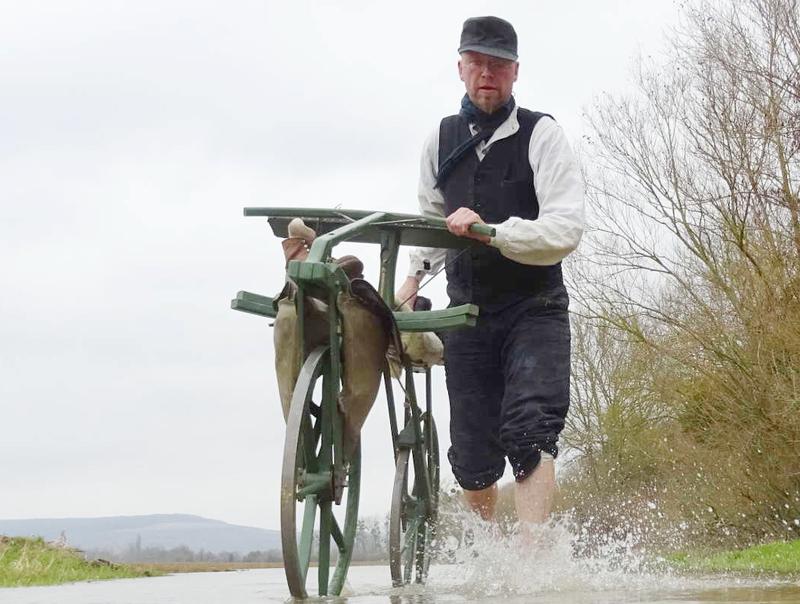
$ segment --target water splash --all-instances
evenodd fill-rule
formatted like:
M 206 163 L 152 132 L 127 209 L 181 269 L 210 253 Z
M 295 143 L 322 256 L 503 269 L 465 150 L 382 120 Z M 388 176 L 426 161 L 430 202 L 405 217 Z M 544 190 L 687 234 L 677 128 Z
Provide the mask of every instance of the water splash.
M 631 529 L 625 533 L 610 534 L 592 530 L 591 524 L 577 523 L 567 514 L 533 531 L 523 530 L 516 524 L 498 524 L 485 522 L 466 510 L 458 510 L 448 524 L 461 527 L 461 535 L 442 538 L 436 543 L 439 564 L 433 565 L 427 586 L 403 589 L 402 595 L 452 596 L 456 594 L 470 600 L 510 599 L 520 601 L 559 595 L 577 603 L 590 596 L 596 601 L 623 601 L 637 594 L 671 593 L 770 584 L 763 580 L 749 580 L 733 577 L 687 577 L 673 570 L 656 554 L 648 551 L 648 536 Z M 599 592 L 607 594 L 603 599 L 597 600 Z

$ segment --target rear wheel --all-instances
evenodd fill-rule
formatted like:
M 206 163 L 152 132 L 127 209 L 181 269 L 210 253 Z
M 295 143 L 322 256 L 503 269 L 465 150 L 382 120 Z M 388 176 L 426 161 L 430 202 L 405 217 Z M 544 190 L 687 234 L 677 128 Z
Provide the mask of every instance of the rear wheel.
M 281 493 L 281 536 L 285 572 L 291 596 L 304 599 L 310 590 L 322 596 L 329 595 L 338 596 L 342 589 L 352 555 L 355 538 L 360 486 L 360 448 L 346 461 L 344 476 L 335 476 L 332 462 L 334 458 L 333 443 L 323 446 L 321 435 L 325 410 L 337 410 L 335 401 L 323 400 L 331 390 L 326 381 L 340 378 L 330 375 L 329 352 L 328 347 L 319 347 L 309 354 L 297 380 L 288 417 L 283 459 Z M 317 587 L 314 591 L 307 588 L 307 576 L 312 561 L 318 561 Z M 331 553 L 331 541 L 335 549 Z M 337 497 L 342 502 L 336 505 Z
M 421 420 L 422 446 L 417 460 L 412 448 L 402 448 L 397 457 L 389 529 L 390 568 L 393 585 L 398 586 L 414 582 L 423 583 L 427 576 L 432 554 L 431 548 L 436 524 L 439 488 L 439 457 L 438 438 L 435 424 L 429 414 L 422 414 Z M 426 468 L 430 481 L 430 486 L 427 490 L 422 484 L 426 477 L 421 468 Z

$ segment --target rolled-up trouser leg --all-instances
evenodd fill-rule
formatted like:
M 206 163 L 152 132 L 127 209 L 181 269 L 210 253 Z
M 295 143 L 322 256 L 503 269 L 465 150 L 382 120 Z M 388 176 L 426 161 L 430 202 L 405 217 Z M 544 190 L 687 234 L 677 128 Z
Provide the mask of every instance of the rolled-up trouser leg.
M 513 316 L 507 317 L 507 332 L 501 352 L 505 389 L 501 405 L 500 438 L 517 480 L 525 479 L 539 463 L 541 452 L 546 452 L 554 457 L 558 454 L 557 439 L 563 428 L 569 404 L 570 360 L 570 325 L 566 305 L 552 305 L 543 307 L 537 303 L 517 308 Z

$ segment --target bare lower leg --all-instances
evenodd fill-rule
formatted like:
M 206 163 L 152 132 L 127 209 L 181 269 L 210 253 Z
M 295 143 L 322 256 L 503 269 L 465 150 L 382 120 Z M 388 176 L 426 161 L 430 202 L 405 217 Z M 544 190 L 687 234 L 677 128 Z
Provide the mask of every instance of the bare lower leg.
M 515 484 L 515 505 L 519 520 L 521 524 L 541 524 L 547 521 L 552 508 L 555 490 L 555 483 L 554 460 L 548 456 L 543 456 L 540 462 L 531 474 L 523 480 Z
M 464 490 L 464 497 L 471 510 L 477 513 L 484 520 L 492 520 L 494 516 L 497 499 L 497 486 L 494 484 L 486 489 L 478 490 Z

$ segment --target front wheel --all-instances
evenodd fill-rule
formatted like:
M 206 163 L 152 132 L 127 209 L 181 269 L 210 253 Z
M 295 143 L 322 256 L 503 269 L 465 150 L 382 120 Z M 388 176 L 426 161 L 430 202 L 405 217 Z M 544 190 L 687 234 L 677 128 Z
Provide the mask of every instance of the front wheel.
M 335 474 L 331 460 L 335 459 L 334 443 L 324 443 L 322 438 L 323 414 L 337 411 L 336 403 L 325 399 L 331 390 L 326 381 L 340 378 L 330 374 L 329 350 L 326 346 L 314 350 L 306 359 L 296 383 L 287 423 L 283 462 L 281 490 L 281 534 L 285 573 L 291 595 L 297 598 L 307 598 L 306 584 L 309 568 L 315 558 L 318 564 L 316 593 L 321 596 L 340 594 L 349 568 L 355 538 L 360 485 L 360 446 L 345 464 L 346 479 Z M 337 488 L 342 489 L 341 504 L 335 504 Z M 331 553 L 331 541 L 337 549 Z
M 420 426 L 422 437 L 421 448 L 402 448 L 397 457 L 389 529 L 390 571 L 394 587 L 413 582 L 423 583 L 428 575 L 438 510 L 439 478 L 439 459 L 438 436 L 433 418 L 423 413 Z M 429 485 L 424 486 L 427 474 Z

